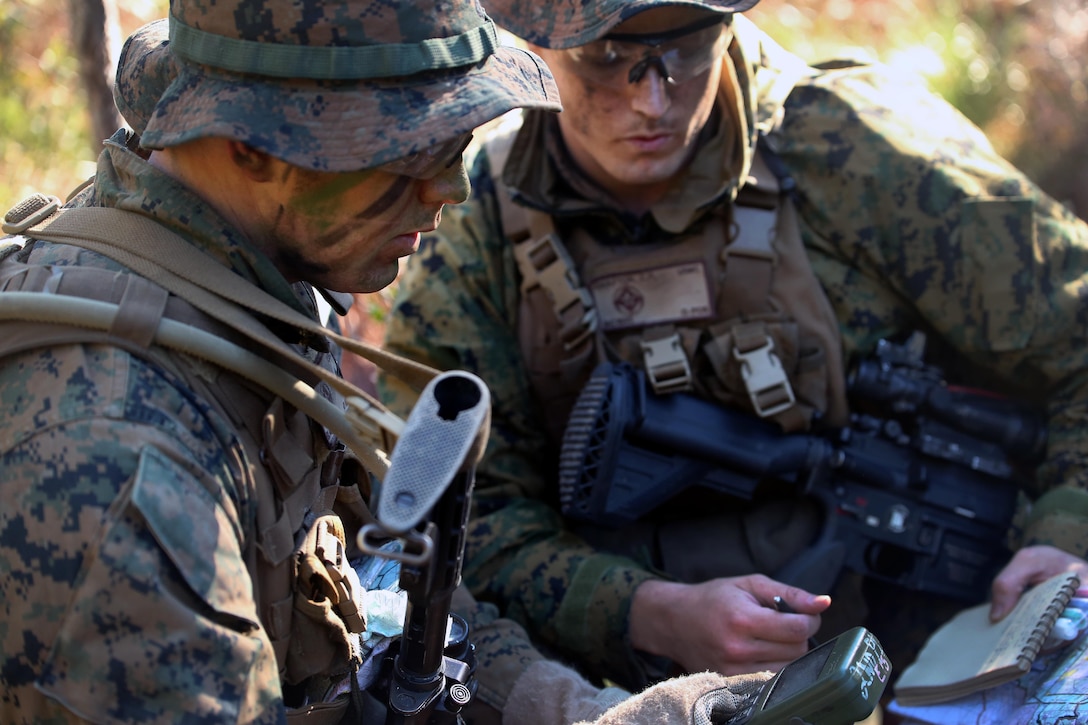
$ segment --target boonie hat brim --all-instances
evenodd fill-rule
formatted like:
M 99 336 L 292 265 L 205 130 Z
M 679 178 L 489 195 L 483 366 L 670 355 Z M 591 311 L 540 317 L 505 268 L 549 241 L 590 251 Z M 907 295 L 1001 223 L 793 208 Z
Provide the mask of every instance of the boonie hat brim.
M 759 0 L 553 0 L 544 3 L 538 0 L 489 0 L 486 5 L 488 13 L 500 27 L 536 46 L 554 49 L 566 49 L 586 44 L 602 37 L 618 24 L 645 10 L 669 5 L 692 7 L 723 14 L 738 13 L 749 9 L 757 4 Z
M 118 59 L 113 92 L 116 105 L 127 124 L 138 134 L 143 134 L 159 100 L 165 90 L 178 75 L 179 70 L 177 61 L 169 49 L 167 20 L 158 20 L 141 27 L 126 39 Z
M 468 70 L 436 72 L 414 77 L 375 81 L 337 81 L 279 80 L 264 82 L 255 76 L 231 77 L 180 60 L 178 76 L 165 90 L 148 121 L 140 143 L 147 148 L 163 148 L 201 137 L 223 137 L 239 140 L 296 166 L 332 172 L 354 171 L 370 168 L 452 139 L 519 107 L 560 111 L 559 94 L 549 71 L 537 56 L 521 49 L 500 47 L 481 64 Z
M 494 41 L 494 28 L 475 0 L 454 3 L 443 13 L 410 24 L 386 6 L 379 13 L 360 0 L 341 7 L 342 15 L 323 7 L 306 9 L 283 3 L 276 6 L 282 14 L 279 35 L 267 42 L 252 41 L 266 30 L 249 20 L 241 25 L 229 2 L 215 6 L 171 4 L 171 18 L 147 24 L 127 39 L 116 75 L 115 100 L 125 119 L 141 136 L 141 146 L 153 150 L 208 136 L 239 140 L 296 166 L 335 173 L 371 168 L 456 138 L 518 107 L 561 111 L 559 95 L 550 71 L 539 57 L 525 50 L 490 43 L 486 49 L 462 54 L 447 43 L 436 50 L 427 32 L 443 32 L 457 42 L 490 34 Z M 359 58 L 327 67 L 309 61 L 343 60 L 340 47 L 312 46 L 303 41 L 332 43 L 338 36 L 366 39 L 346 50 Z M 398 70 L 380 70 L 390 58 Z M 404 64 L 405 48 L 416 51 Z M 281 52 L 294 60 L 277 63 Z

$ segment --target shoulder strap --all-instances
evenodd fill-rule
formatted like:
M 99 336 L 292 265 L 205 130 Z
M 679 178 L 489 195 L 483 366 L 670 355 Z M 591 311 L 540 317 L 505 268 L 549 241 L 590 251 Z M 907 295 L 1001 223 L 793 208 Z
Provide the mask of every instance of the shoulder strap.
M 328 337 L 345 349 L 364 357 L 415 388 L 422 390 L 438 371 L 365 342 L 340 335 L 304 315 L 252 284 L 240 284 L 236 274 L 168 229 L 146 217 L 112 208 L 90 207 L 61 210 L 49 221 L 28 230 L 28 236 L 82 247 L 111 258 L 190 302 L 197 308 L 260 343 L 298 357 L 286 342 L 253 335 L 247 327 L 252 321 L 239 318 L 234 309 L 221 303 L 225 301 L 319 337 Z M 325 370 L 317 375 L 345 395 L 368 394 Z
M 539 292 L 559 323 L 559 335 L 567 352 L 584 347 L 597 329 L 597 316 L 592 297 L 581 281 L 576 268 L 563 242 L 557 234 L 551 216 L 541 211 L 528 208 L 514 202 L 509 186 L 502 179 L 503 171 L 510 156 L 518 127 L 504 122 L 484 140 L 483 147 L 487 154 L 499 209 L 503 235 L 513 246 L 515 260 L 522 278 L 520 289 L 523 296 Z
M 347 445 L 375 476 L 383 477 L 388 467 L 388 453 L 403 427 L 403 422 L 393 414 L 371 409 L 363 399 L 347 397 L 348 411 L 340 409 L 281 367 L 221 337 L 196 327 L 165 317 L 158 320 L 152 342 L 165 348 L 189 354 L 232 371 L 272 392 L 323 425 Z M 69 296 L 34 292 L 4 292 L 0 313 L 0 321 L 21 321 L 40 324 L 29 330 L 24 330 L 16 339 L 4 338 L 3 353 L 10 354 L 50 345 L 80 343 L 98 343 L 119 346 L 137 355 L 147 354 L 113 333 L 116 321 L 125 315 L 121 305 Z
M 317 395 L 312 388 L 275 365 L 222 338 L 173 320 L 162 318 L 153 338 L 162 345 L 203 357 L 240 374 L 269 389 L 313 417 L 346 442 L 376 475 L 383 475 L 388 463 L 385 455 L 403 428 L 403 421 L 366 392 L 303 357 L 254 318 L 253 311 L 316 336 L 330 337 L 344 348 L 366 357 L 411 385 L 422 388 L 438 371 L 333 332 L 253 285 L 240 283 L 237 275 L 161 225 L 138 214 L 98 207 L 63 210 L 47 221 L 27 230 L 28 236 L 78 246 L 103 254 L 174 294 L 217 321 L 222 322 L 280 358 L 324 381 L 343 395 L 349 408 L 346 413 Z M 61 296 L 30 293 L 5 293 L 4 319 L 33 319 L 109 331 L 122 309 L 117 305 Z

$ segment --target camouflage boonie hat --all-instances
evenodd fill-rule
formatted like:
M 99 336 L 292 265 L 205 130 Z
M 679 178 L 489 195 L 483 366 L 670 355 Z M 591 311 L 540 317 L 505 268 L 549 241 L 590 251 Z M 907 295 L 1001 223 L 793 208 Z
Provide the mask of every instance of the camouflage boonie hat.
M 748 10 L 760 0 L 560 0 L 543 2 L 539 0 L 487 0 L 487 11 L 499 25 L 513 34 L 539 47 L 555 49 L 566 49 L 586 44 L 602 37 L 618 24 L 643 11 L 663 6 L 678 6 L 699 8 L 724 15 Z
M 209 136 L 236 139 L 299 167 L 337 172 L 367 169 L 451 140 L 517 107 L 561 110 L 553 77 L 540 59 L 527 51 L 500 46 L 495 27 L 476 0 L 446 0 L 436 3 L 419 0 L 244 0 L 170 0 L 169 49 L 178 62 L 177 76 L 165 90 L 145 124 L 141 144 L 148 148 L 162 148 Z M 128 99 L 129 109 L 143 108 L 143 100 Z
M 148 24 L 139 29 L 126 39 L 118 59 L 114 88 L 114 97 L 117 108 L 128 125 L 138 134 L 142 135 L 164 90 L 176 77 L 179 71 L 177 61 L 169 49 L 168 32 L 168 20 L 162 19 Z

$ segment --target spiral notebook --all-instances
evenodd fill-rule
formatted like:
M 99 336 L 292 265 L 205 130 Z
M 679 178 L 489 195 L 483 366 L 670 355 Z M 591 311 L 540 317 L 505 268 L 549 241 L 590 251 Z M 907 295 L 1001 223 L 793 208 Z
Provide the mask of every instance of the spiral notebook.
M 894 686 L 895 698 L 905 706 L 945 702 L 1016 679 L 1029 670 L 1051 630 L 1079 586 L 1079 579 L 1074 573 L 1063 573 L 1033 587 L 1024 593 L 1013 611 L 997 624 L 989 621 L 990 604 L 986 603 L 962 611 L 931 635 L 914 662 L 906 668 Z

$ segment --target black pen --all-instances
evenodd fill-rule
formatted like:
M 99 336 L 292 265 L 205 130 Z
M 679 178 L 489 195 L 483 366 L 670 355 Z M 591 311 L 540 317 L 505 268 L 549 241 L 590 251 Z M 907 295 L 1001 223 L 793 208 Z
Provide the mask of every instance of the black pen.
M 777 595 L 772 598 L 774 608 L 780 613 L 793 614 L 797 613 L 784 599 L 783 597 Z M 818 640 L 814 637 L 810 637 L 808 640 L 808 645 L 811 650 L 819 646 Z

